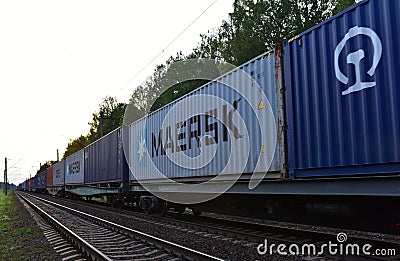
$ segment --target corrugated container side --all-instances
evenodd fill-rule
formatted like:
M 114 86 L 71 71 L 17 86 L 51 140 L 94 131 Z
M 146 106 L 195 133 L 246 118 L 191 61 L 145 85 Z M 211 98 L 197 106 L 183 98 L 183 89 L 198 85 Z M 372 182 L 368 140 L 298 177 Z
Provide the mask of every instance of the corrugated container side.
M 38 176 L 34 176 L 33 178 L 32 176 L 32 182 L 31 183 L 32 189 L 37 189 L 38 187 L 38 181 L 37 183 L 38 179 Z
M 124 181 L 128 181 L 128 173 L 125 167 L 125 159 L 122 146 L 121 127 L 112 132 L 88 146 L 84 150 L 84 157 L 85 163 L 84 167 L 85 171 L 85 183 L 119 182 Z
M 83 149 L 69 156 L 65 159 L 65 184 L 67 185 L 82 184 L 84 183 L 84 151 Z
M 138 121 L 130 125 L 129 162 L 133 172 L 131 179 L 149 180 L 158 178 L 154 175 L 154 169 L 150 166 L 154 164 L 155 168 L 169 178 L 188 178 L 214 176 L 218 174 L 263 173 L 280 173 L 282 164 L 279 157 L 276 134 L 277 112 L 274 61 L 274 52 L 268 52 L 239 67 L 246 73 L 239 70 L 234 70 L 222 76 L 216 81 L 209 83 Z M 246 146 L 249 146 L 249 157 L 245 156 Z M 227 129 L 223 126 L 222 122 L 225 118 Z M 201 157 L 205 157 L 204 161 L 196 160 Z M 242 118 L 244 124 L 240 123 Z M 230 149 L 235 146 L 234 150 Z
M 292 177 L 392 174 L 400 172 L 400 47 L 400 1 L 386 0 L 364 1 L 304 33 L 297 39 L 284 46 L 284 67 L 287 92 L 287 110 L 289 137 L 289 166 Z
M 58 162 L 53 165 L 53 170 L 52 174 L 53 178 L 53 182 L 54 186 L 60 186 L 64 185 L 65 177 L 64 179 L 65 171 L 65 160 L 61 160 L 63 161 Z
M 51 166 L 46 169 L 46 186 L 48 187 L 52 187 L 54 185 L 53 180 L 53 166 Z
M 38 174 L 37 174 L 36 178 L 37 182 L 37 188 L 46 188 L 46 170 L 43 171 Z

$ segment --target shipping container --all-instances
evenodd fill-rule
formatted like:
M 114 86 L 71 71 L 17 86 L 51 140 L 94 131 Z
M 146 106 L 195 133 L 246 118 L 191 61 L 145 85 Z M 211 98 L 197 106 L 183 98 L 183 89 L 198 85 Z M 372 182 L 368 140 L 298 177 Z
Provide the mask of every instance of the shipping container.
M 47 168 L 46 171 L 46 187 L 52 187 L 53 185 L 53 166 L 51 166 Z
M 63 186 L 64 184 L 65 166 L 65 161 L 63 160 L 59 162 L 58 162 L 53 165 L 53 170 L 52 174 L 53 178 L 53 182 L 54 186 Z
M 32 178 L 29 178 L 28 180 L 28 184 L 26 185 L 28 185 L 28 189 L 32 189 Z
M 84 151 L 83 149 L 69 156 L 65 159 L 65 184 L 68 185 L 83 184 L 84 182 Z
M 20 188 L 23 190 L 26 190 L 28 187 L 28 180 L 27 180 L 23 182 L 22 183 Z
M 46 170 L 45 170 L 41 172 L 36 175 L 36 180 L 37 188 L 41 189 L 45 189 L 46 187 Z
M 32 189 L 35 190 L 38 188 L 38 175 L 37 175 L 33 177 L 32 176 L 31 183 Z
M 103 183 L 128 181 L 128 173 L 122 145 L 122 133 L 120 128 L 119 128 L 91 144 L 84 149 L 84 176 L 85 184 Z
M 317 176 L 329 177 L 333 176 L 398 174 L 400 169 L 400 89 L 398 85 L 400 81 L 400 34 L 400 0 L 365 0 L 343 12 L 305 32 L 284 46 L 284 75 L 287 92 L 288 146 L 290 175 L 295 178 Z
M 278 114 L 281 109 L 277 104 L 275 77 L 275 57 L 274 52 L 270 51 L 258 57 L 212 81 L 130 125 L 129 130 L 129 153 L 126 153 L 132 173 L 130 177 L 131 181 L 158 179 L 165 177 L 172 178 L 199 178 L 210 177 L 222 174 L 225 180 L 236 179 L 236 174 L 267 173 L 267 177 L 280 177 L 283 163 L 279 152 L 277 128 L 278 120 Z
M 40 188 L 38 189 L 46 188 L 46 170 L 40 172 L 34 177 L 32 179 L 32 188 L 36 189 Z

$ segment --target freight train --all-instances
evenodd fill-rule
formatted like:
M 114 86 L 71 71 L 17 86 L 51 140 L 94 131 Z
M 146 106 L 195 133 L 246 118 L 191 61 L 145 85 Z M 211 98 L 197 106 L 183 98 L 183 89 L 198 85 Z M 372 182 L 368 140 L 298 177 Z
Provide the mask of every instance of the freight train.
M 164 214 L 168 208 L 180 212 L 189 207 L 196 214 L 206 211 L 270 217 L 297 217 L 304 213 L 321 217 L 354 217 L 367 226 L 373 223 L 390 224 L 392 229 L 400 229 L 400 60 L 400 18 L 400 1 L 386 0 L 364 0 L 344 11 L 197 89 L 192 92 L 137 121 L 114 131 L 21 184 L 19 188 L 74 197 L 87 197 L 106 196 L 110 203 L 117 205 L 127 202 L 134 202 L 146 212 Z

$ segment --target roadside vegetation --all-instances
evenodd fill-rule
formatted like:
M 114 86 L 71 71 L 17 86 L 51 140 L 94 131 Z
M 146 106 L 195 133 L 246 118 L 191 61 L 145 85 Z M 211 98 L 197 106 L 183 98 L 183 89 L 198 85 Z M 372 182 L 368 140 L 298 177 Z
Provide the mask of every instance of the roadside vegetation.
M 50 246 L 43 234 L 41 230 L 28 212 L 16 197 L 12 191 L 6 196 L 2 193 L 0 193 L 0 260 L 20 261 L 21 260 L 59 260 L 59 257 Z

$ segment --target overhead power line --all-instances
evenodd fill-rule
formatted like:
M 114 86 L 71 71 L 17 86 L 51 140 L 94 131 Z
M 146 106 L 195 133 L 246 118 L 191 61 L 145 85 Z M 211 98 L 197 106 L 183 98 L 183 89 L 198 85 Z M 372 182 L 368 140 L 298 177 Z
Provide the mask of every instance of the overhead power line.
M 215 0 L 204 10 L 190 23 L 174 38 L 155 56 L 145 65 L 129 80 L 125 86 L 120 89 L 117 93 L 121 91 L 135 79 L 150 65 L 162 54 L 164 53 L 166 49 L 167 49 L 178 39 L 201 17 L 219 0 Z

